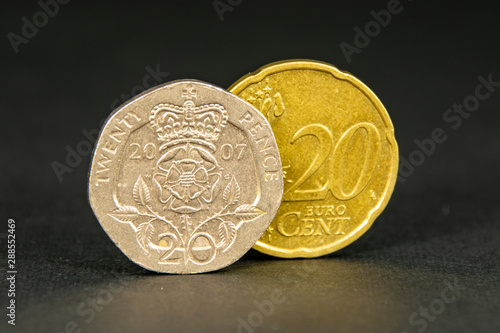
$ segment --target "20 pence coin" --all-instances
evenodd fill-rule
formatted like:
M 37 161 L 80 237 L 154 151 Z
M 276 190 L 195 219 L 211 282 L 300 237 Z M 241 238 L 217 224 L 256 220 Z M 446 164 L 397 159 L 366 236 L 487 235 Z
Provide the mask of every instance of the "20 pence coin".
M 265 117 L 252 106 L 240 98 L 218 87 L 197 80 L 179 80 L 155 87 L 134 98 L 115 110 L 107 120 L 97 141 L 89 174 L 88 190 L 91 207 L 104 230 L 125 255 L 142 267 L 158 272 L 187 274 L 217 270 L 233 263 L 249 250 L 266 230 L 278 210 L 283 192 L 282 166 L 274 135 Z

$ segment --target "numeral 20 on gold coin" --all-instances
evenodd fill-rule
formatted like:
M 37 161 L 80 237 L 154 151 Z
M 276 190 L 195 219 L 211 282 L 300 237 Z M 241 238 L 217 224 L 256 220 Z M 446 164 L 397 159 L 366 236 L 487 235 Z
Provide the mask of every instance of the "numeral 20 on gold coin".
M 342 134 L 334 147 L 333 135 L 329 129 L 323 125 L 319 124 L 311 124 L 304 127 L 297 131 L 291 141 L 293 145 L 302 138 L 306 136 L 313 136 L 318 142 L 316 155 L 306 170 L 285 192 L 283 197 L 283 201 L 293 201 L 324 200 L 329 190 L 338 200 L 348 200 L 357 196 L 366 187 L 376 168 L 380 150 L 380 134 L 376 127 L 371 123 L 363 122 L 354 125 Z M 352 145 L 352 141 L 354 137 L 360 131 L 366 131 L 363 159 L 357 162 L 362 164 L 361 170 L 356 179 L 344 179 L 344 162 L 347 154 Z M 326 178 L 320 188 L 314 189 L 301 189 L 305 183 L 315 175 L 321 168 L 327 168 L 326 173 Z M 345 184 L 355 184 L 352 188 L 347 190 Z

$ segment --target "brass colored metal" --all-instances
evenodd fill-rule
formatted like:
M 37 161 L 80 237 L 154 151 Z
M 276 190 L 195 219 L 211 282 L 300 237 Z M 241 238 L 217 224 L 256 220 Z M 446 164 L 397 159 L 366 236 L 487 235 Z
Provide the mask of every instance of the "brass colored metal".
M 355 77 L 328 64 L 309 60 L 290 60 L 269 64 L 241 78 L 229 88 L 231 92 L 243 98 L 263 113 L 270 123 L 275 135 L 283 163 L 284 191 L 282 203 L 274 220 L 254 248 L 266 254 L 288 258 L 321 256 L 338 250 L 353 242 L 369 229 L 375 219 L 383 210 L 387 204 L 394 188 L 398 169 L 398 150 L 391 121 L 384 107 L 372 91 Z
M 242 99 L 220 88 L 196 80 L 181 80 L 158 86 L 134 98 L 114 111 L 103 127 L 96 145 L 89 174 L 89 202 L 102 227 L 123 253 L 136 263 L 148 269 L 160 272 L 185 274 L 213 271 L 233 263 L 249 250 L 262 235 L 277 212 L 283 193 L 282 165 L 272 130 L 264 116 Z

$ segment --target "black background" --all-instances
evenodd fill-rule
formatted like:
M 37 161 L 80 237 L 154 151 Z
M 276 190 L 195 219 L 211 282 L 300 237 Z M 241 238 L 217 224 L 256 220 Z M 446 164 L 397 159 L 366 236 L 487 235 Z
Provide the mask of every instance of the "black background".
M 1 332 L 63 332 L 74 327 L 76 332 L 174 332 L 178 331 L 251 332 L 499 332 L 500 326 L 499 243 L 500 239 L 499 176 L 500 148 L 499 119 L 500 91 L 493 92 L 456 130 L 442 118 L 445 111 L 474 93 L 480 76 L 500 81 L 498 8 L 477 2 L 401 1 L 402 11 L 348 62 L 338 45 L 343 42 L 354 45 L 355 27 L 363 28 L 373 18 L 369 11 L 387 9 L 387 1 L 244 1 L 224 13 L 221 21 L 211 1 L 111 2 L 72 1 L 59 7 L 59 12 L 15 53 L 7 35 L 11 32 L 21 36 L 24 15 L 30 21 L 41 8 L 35 1 L 3 3 L 1 15 L 1 160 L 1 235 L 2 271 L 6 270 L 7 218 L 15 219 L 17 243 L 16 327 L 6 324 L 7 282 L 1 278 Z M 67 148 L 75 149 L 87 139 L 81 131 L 97 129 L 111 111 L 111 105 L 143 83 L 147 66 L 169 73 L 162 81 L 194 77 L 225 88 L 243 75 L 272 61 L 303 57 L 328 62 L 357 76 L 379 96 L 392 118 L 402 159 L 407 159 L 417 147 L 414 141 L 429 138 L 433 129 L 442 128 L 448 136 L 404 182 L 398 182 L 388 207 L 367 233 L 351 246 L 328 256 L 312 260 L 278 260 L 252 250 L 234 265 L 214 273 L 191 276 L 158 275 L 140 268 L 127 259 L 101 229 L 88 204 L 86 194 L 89 153 L 59 181 L 52 163 L 66 164 Z M 448 281 L 460 287 L 454 301 L 438 308 Z M 269 302 L 274 289 L 281 295 L 281 302 L 263 315 L 255 303 Z M 99 300 L 94 316 L 77 308 L 92 299 Z M 434 306 L 436 315 L 425 319 L 418 312 Z M 241 328 L 249 319 L 256 327 Z

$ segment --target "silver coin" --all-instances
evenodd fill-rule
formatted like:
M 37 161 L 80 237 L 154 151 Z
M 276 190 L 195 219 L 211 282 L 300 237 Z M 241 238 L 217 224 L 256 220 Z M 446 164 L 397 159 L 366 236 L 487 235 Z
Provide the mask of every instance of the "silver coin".
M 158 272 L 186 274 L 213 271 L 229 265 L 237 260 L 251 248 L 266 230 L 278 210 L 283 194 L 283 173 L 277 145 L 269 123 L 261 113 L 242 99 L 218 87 L 195 80 L 182 80 L 171 82 L 151 89 L 127 102 L 112 113 L 102 129 L 94 150 L 89 177 L 89 201 L 96 216 L 104 230 L 125 255 L 142 267 Z

